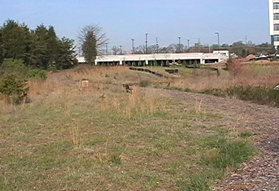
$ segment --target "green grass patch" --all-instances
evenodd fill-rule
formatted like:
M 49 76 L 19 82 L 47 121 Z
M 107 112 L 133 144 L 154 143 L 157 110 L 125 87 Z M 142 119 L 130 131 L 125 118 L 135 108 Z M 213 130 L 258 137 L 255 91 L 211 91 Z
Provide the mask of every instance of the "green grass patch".
M 240 135 L 241 138 L 247 138 L 251 137 L 255 135 L 255 133 L 247 132 L 241 132 Z
M 142 87 L 147 87 L 151 85 L 151 82 L 147 80 L 143 80 L 145 81 L 140 81 L 139 86 Z
M 189 181 L 185 182 L 186 181 L 179 182 L 178 181 L 177 186 L 181 188 L 181 190 L 186 191 L 210 191 L 210 188 L 208 183 L 208 179 L 206 177 L 199 175 L 195 175 L 191 177 Z
M 224 170 L 228 167 L 235 167 L 243 162 L 247 160 L 253 155 L 255 154 L 255 148 L 248 141 L 240 139 L 232 140 L 228 140 L 223 137 L 219 138 L 215 136 L 212 136 L 205 139 L 204 146 L 208 149 L 203 158 L 203 162 L 207 165 L 209 166 L 213 166 L 215 168 Z
M 260 87 L 244 86 L 235 86 L 237 87 L 228 88 L 226 91 L 228 95 L 232 97 L 236 97 L 243 100 L 251 101 L 262 104 L 267 104 L 279 107 L 279 91 L 264 87 Z
M 279 91 L 265 87 L 242 86 L 236 86 L 225 89 L 208 89 L 199 91 L 188 88 L 183 89 L 178 87 L 173 86 L 171 87 L 162 87 L 165 89 L 181 91 L 188 92 L 199 93 L 212 95 L 220 97 L 233 97 L 246 101 L 251 101 L 255 103 L 266 105 L 270 105 L 272 106 L 279 107 Z

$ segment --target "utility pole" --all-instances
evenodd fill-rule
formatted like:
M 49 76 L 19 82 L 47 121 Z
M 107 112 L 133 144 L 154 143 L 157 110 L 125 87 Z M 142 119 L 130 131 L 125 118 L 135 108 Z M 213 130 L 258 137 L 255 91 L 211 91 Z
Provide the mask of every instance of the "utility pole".
M 106 55 L 108 55 L 108 43 L 105 43 L 106 47 Z
M 178 51 L 180 54 L 181 50 L 181 37 L 178 37 L 179 41 L 179 51 Z
M 148 47 L 148 33 L 144 34 L 146 35 L 146 39 L 145 44 L 146 42 L 145 53 L 147 54 L 148 49 L 147 51 Z
M 135 53 L 135 49 L 134 44 L 135 39 L 131 39 L 132 41 L 132 53 L 134 54 Z
M 201 47 L 200 38 L 198 38 L 198 51 L 201 52 Z
M 190 40 L 189 39 L 187 40 L 188 44 L 188 50 L 190 47 Z
M 217 35 L 218 39 L 218 53 L 220 50 L 220 33 L 218 32 L 214 33 Z
M 156 36 L 156 53 L 158 54 L 159 53 L 159 49 L 158 38 Z

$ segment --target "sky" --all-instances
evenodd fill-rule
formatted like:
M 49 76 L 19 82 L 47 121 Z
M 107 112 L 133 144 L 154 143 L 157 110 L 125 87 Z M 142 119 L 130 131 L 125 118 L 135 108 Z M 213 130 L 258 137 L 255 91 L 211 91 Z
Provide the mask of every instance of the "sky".
M 51 25 L 55 27 L 57 33 L 60 37 L 64 36 L 76 40 L 79 32 L 85 25 L 99 25 L 106 34 L 109 39 L 109 47 L 121 45 L 127 51 L 131 49 L 131 39 L 135 39 L 135 46 L 143 45 L 145 42 L 145 33 L 148 33 L 148 45 L 155 44 L 157 37 L 160 46 L 166 46 L 173 43 L 178 43 L 178 37 L 181 37 L 181 43 L 187 45 L 187 39 L 193 44 L 199 41 L 203 44 L 217 44 L 217 36 L 215 32 L 220 32 L 220 44 L 226 43 L 230 44 L 237 41 L 245 41 L 245 37 L 250 41 L 257 44 L 266 42 L 270 42 L 268 14 L 268 0 L 0 0 L 0 26 L 8 19 L 12 19 L 21 23 L 23 22 L 33 29 L 38 25 L 43 24 L 48 26 Z

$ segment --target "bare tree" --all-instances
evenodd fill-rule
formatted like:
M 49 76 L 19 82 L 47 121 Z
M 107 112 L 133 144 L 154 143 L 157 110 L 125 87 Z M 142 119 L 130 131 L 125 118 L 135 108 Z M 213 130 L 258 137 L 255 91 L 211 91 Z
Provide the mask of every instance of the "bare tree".
M 133 53 L 138 54 L 145 54 L 146 48 L 144 45 L 141 45 L 135 48 L 135 52 Z
M 114 46 L 113 45 L 112 50 L 113 55 L 117 55 L 121 54 L 121 50 L 120 47 Z
M 85 59 L 89 64 L 93 64 L 96 58 L 96 56 L 101 55 L 104 53 L 104 47 L 105 43 L 109 40 L 106 38 L 106 34 L 102 32 L 102 28 L 96 25 L 87 25 L 89 26 L 85 26 L 80 32 L 79 36 L 79 40 L 80 48 L 82 52 L 82 54 L 85 58 Z

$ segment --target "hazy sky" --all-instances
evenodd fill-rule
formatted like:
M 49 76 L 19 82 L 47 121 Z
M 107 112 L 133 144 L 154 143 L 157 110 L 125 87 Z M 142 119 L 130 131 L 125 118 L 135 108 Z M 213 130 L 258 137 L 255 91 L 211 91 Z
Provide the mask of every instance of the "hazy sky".
M 127 50 L 131 49 L 131 39 L 134 38 L 136 46 L 144 44 L 145 38 L 145 33 L 148 32 L 149 44 L 154 44 L 157 36 L 161 46 L 167 45 L 173 43 L 178 43 L 178 36 L 181 36 L 183 45 L 188 43 L 186 39 L 190 39 L 191 44 L 199 40 L 204 44 L 210 44 L 217 43 L 217 37 L 213 34 L 218 31 L 220 33 L 221 43 L 231 43 L 236 41 L 245 40 L 245 35 L 250 40 L 255 43 L 269 42 L 268 4 L 268 0 L 0 0 L 0 20 L 1 26 L 6 19 L 13 19 L 20 22 L 24 22 L 29 26 L 34 29 L 38 24 L 53 25 L 60 37 L 65 36 L 69 38 L 76 39 L 79 31 L 83 26 L 88 25 L 97 24 L 101 26 L 109 39 L 109 46 L 117 45 L 121 45 Z

